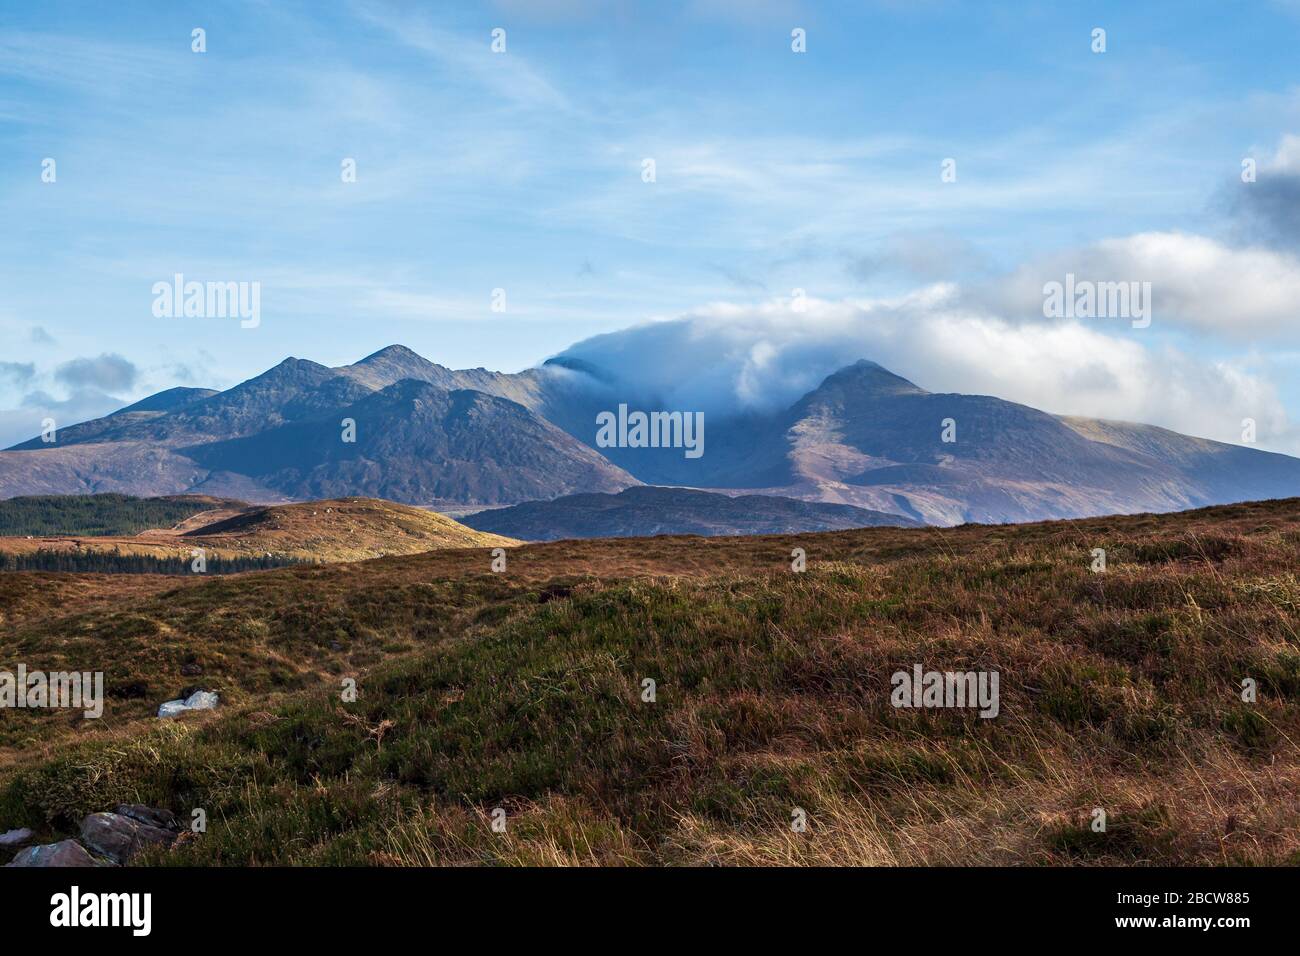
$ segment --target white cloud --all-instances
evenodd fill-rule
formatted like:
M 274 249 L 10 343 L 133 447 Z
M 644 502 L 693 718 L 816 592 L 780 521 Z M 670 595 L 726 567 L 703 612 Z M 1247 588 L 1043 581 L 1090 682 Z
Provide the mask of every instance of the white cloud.
M 1095 282 L 1151 282 L 1152 327 L 1179 326 L 1228 338 L 1247 338 L 1294 333 L 1300 314 L 1300 260 L 1288 253 L 1260 246 L 1233 249 L 1211 238 L 1182 232 L 1148 232 L 1126 237 L 1103 240 L 1089 246 L 1052 254 L 1020 267 L 1008 277 L 1001 277 L 991 286 L 974 292 L 972 298 L 1013 316 L 1041 322 L 1044 283 L 1065 281 L 1066 274 Z
M 772 300 L 758 306 L 716 303 L 676 319 L 648 324 L 581 342 L 564 353 L 618 372 L 632 389 L 661 397 L 668 405 L 719 413 L 748 407 L 773 408 L 788 405 L 834 371 L 860 359 L 870 359 L 932 391 L 992 395 L 1052 412 L 1143 422 L 1222 441 L 1239 442 L 1242 417 L 1258 421 L 1260 446 L 1291 452 L 1300 451 L 1300 436 L 1293 431 L 1275 386 L 1246 361 L 1207 362 L 1167 345 L 1113 333 L 1078 322 L 1013 322 L 969 306 L 952 285 L 934 285 L 894 300 L 808 300 L 803 311 L 796 311 L 789 299 Z
M 1283 171 L 1291 173 L 1300 173 L 1300 136 L 1284 133 L 1274 154 L 1266 165 L 1267 169 L 1271 171 Z

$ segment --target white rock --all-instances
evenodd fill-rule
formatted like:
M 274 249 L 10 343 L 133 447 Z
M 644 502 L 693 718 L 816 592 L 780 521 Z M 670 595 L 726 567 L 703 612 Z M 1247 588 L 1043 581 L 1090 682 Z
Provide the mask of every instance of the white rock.
M 168 701 L 160 705 L 157 716 L 160 718 L 170 718 L 176 716 L 185 711 L 184 700 L 176 700 Z
M 26 828 L 18 828 L 0 834 L 0 848 L 15 848 L 23 846 L 31 842 L 34 836 L 33 831 Z
M 189 698 L 169 701 L 162 704 L 159 709 L 158 718 L 171 718 L 190 711 L 197 710 L 215 709 L 219 702 L 219 695 L 214 692 L 200 691 L 195 692 Z

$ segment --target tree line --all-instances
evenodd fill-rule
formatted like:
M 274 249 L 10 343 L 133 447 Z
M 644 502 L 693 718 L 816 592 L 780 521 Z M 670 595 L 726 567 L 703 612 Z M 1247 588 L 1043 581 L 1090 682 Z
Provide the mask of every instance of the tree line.
M 169 498 L 140 498 L 114 493 L 90 495 L 21 496 L 0 501 L 0 536 L 82 535 L 87 536 L 133 535 L 150 528 L 169 528 L 195 514 L 213 507 L 211 503 Z
M 33 552 L 19 553 L 0 552 L 0 571 L 40 571 L 183 575 L 195 574 L 192 557 L 182 555 L 161 557 L 152 555 L 126 554 L 120 552 L 64 551 L 42 549 Z M 206 554 L 204 573 L 217 575 L 290 566 L 309 562 L 286 556 L 257 556 L 226 558 Z

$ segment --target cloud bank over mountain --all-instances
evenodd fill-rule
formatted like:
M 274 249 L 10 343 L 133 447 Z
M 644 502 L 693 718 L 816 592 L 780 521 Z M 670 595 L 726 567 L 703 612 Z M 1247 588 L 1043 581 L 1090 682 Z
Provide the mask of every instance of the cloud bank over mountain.
M 686 315 L 588 339 L 561 354 L 613 371 L 634 393 L 657 396 L 667 407 L 697 409 L 717 415 L 746 410 L 766 411 L 790 403 L 847 362 L 866 357 L 931 390 L 994 395 L 1057 413 L 1146 422 L 1221 441 L 1240 443 L 1243 417 L 1256 419 L 1260 447 L 1289 452 L 1300 450 L 1300 438 L 1269 375 L 1242 364 L 1208 360 L 1176 346 L 1166 338 L 1140 335 L 1123 320 L 1012 320 L 979 305 L 952 285 L 933 285 L 898 298 L 831 301 L 782 298 L 755 305 L 718 302 Z
M 996 271 L 979 249 L 940 232 L 906 234 L 871 255 L 847 258 L 847 269 L 867 282 L 888 273 L 924 283 L 892 296 L 818 298 L 799 290 L 758 301 L 716 301 L 683 314 L 581 341 L 561 354 L 609 370 L 640 394 L 657 396 L 669 405 L 720 414 L 746 410 L 767 411 L 788 404 L 847 362 L 867 357 L 931 390 L 995 395 L 1056 413 L 1151 423 L 1219 441 L 1241 443 L 1244 419 L 1254 420 L 1258 447 L 1294 454 L 1300 451 L 1300 429 L 1290 416 L 1296 356 L 1290 349 L 1300 312 L 1300 137 L 1284 134 L 1273 151 L 1261 150 L 1254 179 L 1224 180 L 1211 234 L 1172 230 L 1138 232 L 1045 251 Z M 1081 282 L 1149 284 L 1150 325 L 1119 314 L 1108 318 L 1057 318 L 1044 315 L 1045 286 L 1071 278 Z

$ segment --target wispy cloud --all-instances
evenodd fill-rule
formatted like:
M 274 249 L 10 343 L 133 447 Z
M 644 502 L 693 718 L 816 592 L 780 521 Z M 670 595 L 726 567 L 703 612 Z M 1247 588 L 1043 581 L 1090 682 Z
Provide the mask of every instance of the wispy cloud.
M 129 88 L 140 88 L 173 82 L 182 61 L 184 46 L 171 50 L 155 46 L 91 39 L 78 35 L 16 31 L 0 32 L 0 73 L 22 81 L 70 88 L 81 94 L 102 98 L 121 95 Z
M 386 31 L 392 39 L 430 58 L 442 67 L 445 76 L 460 82 L 471 81 L 501 100 L 522 108 L 571 112 L 574 108 L 570 100 L 521 54 L 511 50 L 507 30 L 505 52 L 494 53 L 491 48 L 492 37 L 490 31 L 476 37 L 436 26 L 421 14 L 376 3 L 356 3 L 351 7 L 363 21 Z

